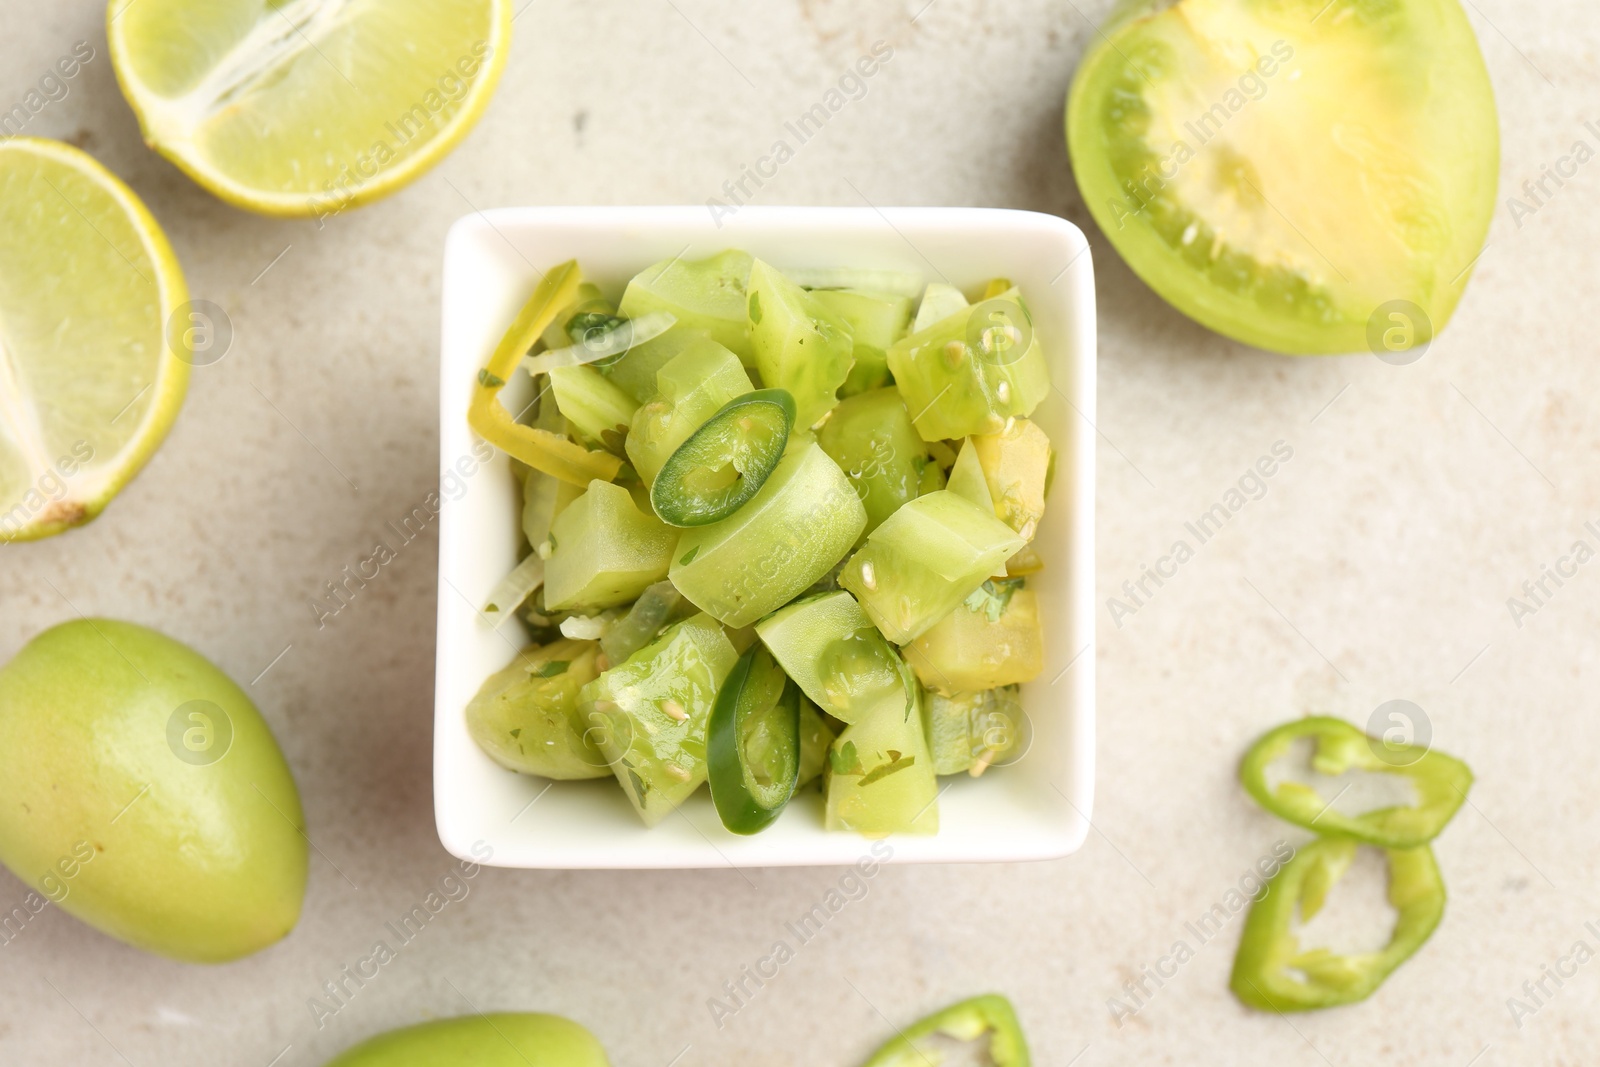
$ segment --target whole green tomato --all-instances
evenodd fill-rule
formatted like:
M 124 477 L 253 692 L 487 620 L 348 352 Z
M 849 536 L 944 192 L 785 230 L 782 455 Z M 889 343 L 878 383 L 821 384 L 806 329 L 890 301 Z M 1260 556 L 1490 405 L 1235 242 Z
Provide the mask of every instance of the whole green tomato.
M 0 673 L 0 861 L 66 912 L 131 945 L 187 962 L 220 962 L 247 956 L 283 938 L 297 923 L 306 886 L 308 858 L 303 816 L 295 781 L 271 732 L 246 694 L 211 663 L 188 647 L 143 626 L 103 619 L 85 619 L 57 626 L 35 637 Z
M 534 1013 L 497 1013 L 434 1021 L 383 1033 L 347 1051 L 328 1063 L 325 1067 L 516 1067 L 610 1067 L 599 1041 L 582 1026 L 560 1016 Z

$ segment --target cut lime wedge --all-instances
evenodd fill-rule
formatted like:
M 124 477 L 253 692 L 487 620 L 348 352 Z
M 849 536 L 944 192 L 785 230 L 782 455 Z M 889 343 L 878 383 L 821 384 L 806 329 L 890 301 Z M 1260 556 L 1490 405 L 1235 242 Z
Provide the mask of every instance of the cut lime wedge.
M 108 31 L 112 60 L 122 89 L 139 118 L 147 142 L 216 195 L 240 207 L 274 215 L 327 217 L 399 189 L 442 158 L 468 131 L 485 109 L 508 55 L 511 19 L 509 0 L 109 0 Z
M 179 265 L 158 224 L 130 189 L 85 153 L 59 142 L 19 137 L 0 141 L 0 541 L 45 537 L 92 519 L 143 466 L 169 430 L 186 392 L 189 366 L 168 347 L 164 333 L 170 317 L 189 299 Z

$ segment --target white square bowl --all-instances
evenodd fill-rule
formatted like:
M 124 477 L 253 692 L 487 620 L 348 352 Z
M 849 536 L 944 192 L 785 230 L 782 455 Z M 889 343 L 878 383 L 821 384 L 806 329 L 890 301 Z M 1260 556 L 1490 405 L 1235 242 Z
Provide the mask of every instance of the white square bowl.
M 694 259 L 736 246 L 782 269 L 851 267 L 915 273 L 969 290 L 996 276 L 1009 277 L 1022 289 L 1048 359 L 1055 389 L 1033 415 L 1060 453 L 1049 506 L 1035 542 L 1046 569 L 1029 583 L 1039 589 L 1046 646 L 1046 670 L 1021 693 L 1032 727 L 1032 745 L 1020 761 L 974 780 L 964 775 L 943 779 L 937 836 L 896 836 L 891 844 L 896 862 L 1013 861 L 1061 857 L 1079 848 L 1088 831 L 1093 785 L 1094 686 L 1095 312 L 1091 259 L 1082 231 L 1059 217 L 1022 211 L 968 208 L 744 208 L 718 221 L 699 207 L 503 208 L 462 218 L 448 233 L 443 273 L 441 439 L 443 472 L 434 761 L 435 811 L 440 840 L 454 856 L 478 859 L 489 845 L 492 865 L 528 868 L 682 868 L 848 864 L 861 858 L 869 844 L 857 835 L 823 830 L 820 793 L 808 788 L 767 832 L 744 838 L 724 831 L 704 788 L 656 828 L 646 829 L 612 781 L 551 782 L 502 770 L 475 745 L 465 727 L 464 708 L 487 676 L 508 663 L 527 637 L 515 620 L 495 630 L 477 610 L 498 580 L 516 564 L 521 536 L 519 492 L 505 455 L 477 463 L 487 447 L 470 429 L 465 415 L 477 373 L 546 268 L 575 257 L 589 278 L 616 300 L 630 277 L 654 262 L 676 256 Z M 531 388 L 522 374 L 511 387 Z

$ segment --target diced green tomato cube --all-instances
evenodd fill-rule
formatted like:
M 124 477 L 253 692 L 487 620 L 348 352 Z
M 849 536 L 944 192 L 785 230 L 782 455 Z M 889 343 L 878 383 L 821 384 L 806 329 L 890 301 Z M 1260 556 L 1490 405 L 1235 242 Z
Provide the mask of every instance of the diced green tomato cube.
M 840 402 L 818 433 L 818 443 L 842 468 L 861 497 L 867 513 L 869 533 L 903 504 L 925 492 L 942 488 L 942 475 L 914 427 L 899 392 L 892 387 L 866 392 Z
M 1044 398 L 1051 386 L 1042 347 L 1020 299 L 1009 296 L 988 300 L 938 322 L 896 343 L 888 352 L 888 363 L 921 436 L 927 441 L 1001 432 L 1008 418 L 1027 416 Z M 1014 335 L 1027 335 L 1027 347 L 1019 352 L 1007 346 Z
M 703 613 L 677 623 L 621 664 L 612 667 L 580 690 L 580 708 L 597 716 L 596 742 L 645 825 L 654 826 L 695 791 L 706 779 L 705 745 L 707 726 L 717 692 L 739 657 L 718 625 Z
M 796 426 L 811 427 L 837 403 L 836 391 L 848 375 L 854 358 L 850 325 L 844 318 L 770 266 L 757 259 L 750 271 L 748 309 L 751 341 L 764 386 L 785 389 L 793 396 L 797 409 Z
M 968 447 L 975 450 L 998 516 L 1030 542 L 1044 513 L 1046 488 L 1052 460 L 1051 444 L 1046 434 L 1034 423 L 1025 419 L 1015 419 L 998 434 L 973 436 Z
M 576 608 L 597 609 L 624 604 L 637 598 L 649 585 L 667 576 L 677 532 L 652 515 L 641 511 L 626 488 L 598 480 L 591 481 L 588 490 L 558 515 L 551 528 L 552 550 L 546 562 L 544 604 L 550 612 Z
M 623 455 L 624 441 L 639 403 L 590 365 L 578 365 L 553 369 L 549 373 L 553 393 L 558 407 L 580 439 L 606 449 L 614 454 Z
M 695 343 L 710 340 L 706 331 L 675 326 L 662 334 L 634 346 L 614 361 L 602 360 L 596 364 L 601 373 L 640 403 L 647 402 L 658 393 L 657 373 L 663 365 Z
M 846 727 L 830 749 L 827 773 L 825 826 L 830 830 L 849 829 L 873 838 L 898 833 L 932 834 L 938 832 L 937 781 L 924 730 L 915 683 L 909 679 L 907 688 L 880 701 L 857 722 Z
M 1021 705 L 1015 688 L 1001 688 L 980 692 L 960 692 L 947 695 L 931 690 L 923 693 L 923 711 L 929 746 L 936 774 L 945 775 L 965 772 L 978 776 L 997 763 L 1002 763 L 1020 748 L 1025 729 Z
M 951 469 L 947 485 L 949 490 L 971 501 L 987 511 L 994 512 L 994 500 L 976 449 L 969 438 L 962 446 L 954 465 Z
M 969 302 L 960 290 L 948 284 L 935 282 L 928 285 L 918 306 L 915 318 L 910 328 L 911 333 L 917 333 L 969 307 Z
M 1026 542 L 992 514 L 959 495 L 943 489 L 908 502 L 880 525 L 847 563 L 839 577 L 839 585 L 853 593 L 874 624 L 895 644 L 904 644 L 921 635 L 960 604 Z
M 829 749 L 835 738 L 833 731 L 815 705 L 807 698 L 802 697 L 800 705 L 800 764 L 796 790 L 822 775 Z
M 735 353 L 746 366 L 754 366 L 754 355 L 748 334 L 747 313 L 747 288 L 753 260 L 745 251 L 729 250 L 699 261 L 673 259 L 654 264 L 630 280 L 618 309 L 622 317 L 635 318 L 656 310 L 674 315 L 679 327 L 705 330 L 711 338 Z
M 896 655 L 849 592 L 837 591 L 806 597 L 780 609 L 757 624 L 757 633 L 787 675 L 823 710 L 848 724 L 857 721 L 865 711 L 902 687 L 900 665 Z
M 756 495 L 733 515 L 711 525 L 685 530 L 673 552 L 670 579 L 691 601 L 733 629 L 746 626 L 793 599 L 823 576 L 850 550 L 866 524 L 865 510 L 842 471 L 818 446 L 786 455 Z
M 910 298 L 856 290 L 815 290 L 812 296 L 845 319 L 852 331 L 854 363 L 838 394 L 843 398 L 885 386 L 891 382 L 887 364 L 887 349 L 907 334 L 911 322 L 912 304 Z
M 489 677 L 465 710 L 469 734 L 496 763 L 513 771 L 561 780 L 604 777 L 612 773 L 579 712 L 579 690 L 598 675 L 598 647 L 594 642 L 563 639 L 545 646 L 530 646 L 522 650 L 509 666 Z
M 688 437 L 729 401 L 753 390 L 752 383 L 736 356 L 716 341 L 702 340 L 686 348 L 657 371 L 657 394 L 635 412 L 626 444 L 627 456 L 646 485 L 651 484 L 663 464 Z
M 947 693 L 983 690 L 1030 681 L 1043 670 L 1043 641 L 1036 593 L 1026 588 L 1006 588 L 999 596 L 988 592 L 994 585 L 1007 586 L 1014 583 L 989 583 L 903 648 L 902 652 L 924 686 Z

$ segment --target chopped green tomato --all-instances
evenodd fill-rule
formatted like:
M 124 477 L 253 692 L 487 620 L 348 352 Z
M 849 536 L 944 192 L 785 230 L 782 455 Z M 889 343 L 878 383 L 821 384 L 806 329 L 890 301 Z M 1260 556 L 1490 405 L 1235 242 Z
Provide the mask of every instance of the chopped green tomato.
M 676 537 L 675 532 L 652 515 L 641 512 L 625 487 L 597 480 L 590 483 L 588 491 L 561 512 L 552 525 L 545 575 L 545 605 L 554 612 L 578 607 L 597 609 L 627 603 L 640 595 L 646 587 L 666 577 Z
M 840 468 L 816 444 L 784 457 L 770 478 L 747 504 L 723 521 L 684 531 L 672 556 L 670 579 L 695 604 L 732 628 L 745 627 L 789 601 L 821 578 L 851 549 L 866 523 L 863 507 Z
M 868 534 L 908 500 L 942 487 L 942 475 L 913 426 L 900 394 L 893 387 L 870 391 L 841 401 L 817 435 L 818 443 L 843 470 L 862 499 L 867 515 Z
M 925 284 L 921 274 L 887 270 L 849 267 L 829 268 L 794 268 L 785 272 L 787 277 L 806 289 L 819 291 L 834 290 L 855 290 L 914 299 L 922 292 Z
M 765 648 L 757 643 L 742 655 L 722 685 L 711 714 L 707 739 L 708 776 L 713 801 L 725 829 L 746 836 L 763 830 L 774 821 L 791 798 L 798 782 L 800 750 L 800 690 L 782 672 Z
M 898 833 L 932 834 L 938 832 L 937 781 L 926 741 L 916 685 L 908 670 L 902 669 L 902 686 L 866 711 L 856 723 L 847 726 L 831 747 L 826 772 L 826 826 L 828 830 L 849 829 L 873 838 Z
M 975 451 L 994 504 L 995 513 L 1025 539 L 1031 541 L 1044 514 L 1046 486 L 1053 454 L 1048 437 L 1036 424 L 1026 419 L 1019 418 L 1009 421 L 1000 433 L 970 437 L 969 447 Z
M 892 641 L 902 645 L 918 637 L 959 606 L 1025 542 L 994 515 L 947 489 L 921 496 L 900 508 L 872 533 L 839 574 L 839 585 L 854 594 L 873 623 Z
M 764 386 L 787 389 L 794 398 L 797 409 L 796 423 L 804 428 L 816 424 L 837 402 L 836 391 L 848 376 L 853 359 L 853 343 L 850 325 L 844 317 L 758 259 L 750 270 L 748 308 L 751 341 Z
M 807 698 L 803 696 L 800 702 L 800 751 L 797 789 L 808 784 L 822 775 L 827 757 L 827 753 L 835 738 L 833 731 L 816 706 Z
M 1042 571 L 1044 566 L 1042 559 L 1030 544 L 1022 548 L 1006 562 L 1006 577 L 1024 577 Z
M 695 609 L 670 582 L 664 580 L 652 584 L 644 590 L 625 616 L 617 620 L 600 639 L 600 646 L 608 664 L 620 664 L 641 648 L 654 640 L 663 628 L 671 623 L 695 613 Z
M 987 580 L 959 606 L 903 648 L 903 654 L 925 686 L 947 693 L 985 690 L 1034 680 L 1043 669 L 1043 641 L 1035 592 L 1022 587 L 1022 579 Z
M 1429 845 L 1405 849 L 1384 849 L 1389 867 L 1388 900 L 1398 913 L 1389 943 L 1381 951 L 1339 955 L 1321 947 L 1302 951 L 1293 929 L 1296 922 L 1308 923 L 1322 906 L 1328 892 L 1346 872 L 1360 847 L 1355 840 L 1325 836 L 1303 846 L 1270 882 L 1251 907 L 1241 937 L 1230 983 L 1233 993 L 1247 1006 L 1282 1013 L 1350 1004 L 1365 999 L 1430 937 L 1442 917 L 1447 893 Z
M 1473 774 L 1463 762 L 1438 751 L 1371 737 L 1345 721 L 1329 717 L 1309 717 L 1277 727 L 1260 738 L 1246 754 L 1239 770 L 1242 785 L 1263 807 L 1287 821 L 1325 835 L 1341 836 L 1388 848 L 1408 848 L 1431 841 L 1455 815 L 1473 784 Z M 1283 758 L 1301 738 L 1315 741 L 1310 767 L 1319 775 L 1335 777 L 1351 770 L 1404 776 L 1415 790 L 1417 804 L 1387 807 L 1354 815 L 1340 813 L 1314 787 L 1299 781 L 1283 781 L 1273 790 L 1267 783 L 1268 766 Z
M 734 353 L 714 341 L 700 341 L 685 348 L 657 371 L 658 394 L 636 410 L 626 444 L 627 456 L 646 485 L 651 484 L 660 468 L 682 443 L 728 402 L 753 390 L 753 385 Z
M 648 268 L 630 280 L 618 309 L 624 317 L 633 318 L 656 310 L 671 313 L 682 328 L 704 330 L 712 339 L 734 352 L 747 367 L 756 365 L 747 327 L 747 291 L 753 260 L 745 251 L 729 250 L 699 261 L 665 260 Z
M 954 466 L 950 470 L 947 489 L 971 501 L 987 511 L 995 512 L 994 499 L 972 438 L 962 445 Z
M 901 1031 L 872 1055 L 865 1067 L 954 1067 L 958 1064 L 982 1064 L 988 1067 L 1031 1067 L 1030 1053 L 1019 1022 L 1009 1001 L 1004 996 L 989 994 L 957 1003 L 924 1019 Z
M 953 286 L 943 283 L 930 283 L 925 290 L 918 306 L 915 318 L 910 329 L 912 333 L 917 333 L 962 311 L 969 307 L 969 302 L 963 293 Z
M 757 637 L 753 626 L 733 628 L 724 628 L 730 642 L 741 655 L 749 649 L 756 642 Z
M 856 722 L 865 711 L 899 690 L 902 684 L 898 658 L 849 592 L 837 591 L 812 596 L 793 602 L 757 623 L 756 632 L 787 674 L 823 710 L 846 723 Z
M 1050 387 L 1047 363 L 1025 307 L 1015 294 L 983 302 L 897 342 L 888 352 L 888 363 L 921 436 L 928 441 L 1001 432 L 1008 418 L 1026 416 L 1044 399 Z
M 579 690 L 597 676 L 599 648 L 594 642 L 561 640 L 542 647 L 529 645 L 507 667 L 487 678 L 465 710 L 467 727 L 475 742 L 497 763 L 513 771 L 561 780 L 603 777 L 611 773 L 589 727 L 579 714 Z
M 580 708 L 599 716 L 596 742 L 644 823 L 653 827 L 704 783 L 707 771 L 705 745 L 708 722 L 718 691 L 739 657 L 718 624 L 703 613 L 670 626 L 660 637 L 619 665 L 610 668 L 580 690 Z
M 657 372 L 670 360 L 694 344 L 710 340 L 707 331 L 676 326 L 659 336 L 635 345 L 613 362 L 603 361 L 597 365 L 602 374 L 640 403 L 646 403 L 658 393 Z
M 553 369 L 549 373 L 556 404 L 580 439 L 603 448 L 615 455 L 624 455 L 624 442 L 639 404 L 592 366 L 580 365 Z
M 469 425 L 487 441 L 528 466 L 580 486 L 594 479 L 609 480 L 619 472 L 621 460 L 603 451 L 590 451 L 559 433 L 517 423 L 498 396 L 522 358 L 563 307 L 571 305 L 582 281 L 576 261 L 569 261 L 549 271 L 513 321 L 478 376 L 468 411 Z
M 1014 686 L 978 692 L 959 692 L 948 695 L 930 689 L 923 693 L 923 709 L 929 745 L 936 773 L 942 775 L 965 772 L 974 777 L 980 776 L 991 766 L 1004 762 L 1016 752 L 1023 742 L 1026 726 L 1019 697 Z
M 911 319 L 911 300 L 907 297 L 844 289 L 814 291 L 812 296 L 843 318 L 851 327 L 854 363 L 839 392 L 841 399 L 889 385 L 892 381 L 887 364 L 887 349 L 907 334 Z
M 728 402 L 672 453 L 658 473 L 651 489 L 651 501 L 657 516 L 677 527 L 701 527 L 728 517 L 750 500 L 767 480 L 783 456 L 795 414 L 794 400 L 784 389 L 756 390 Z

